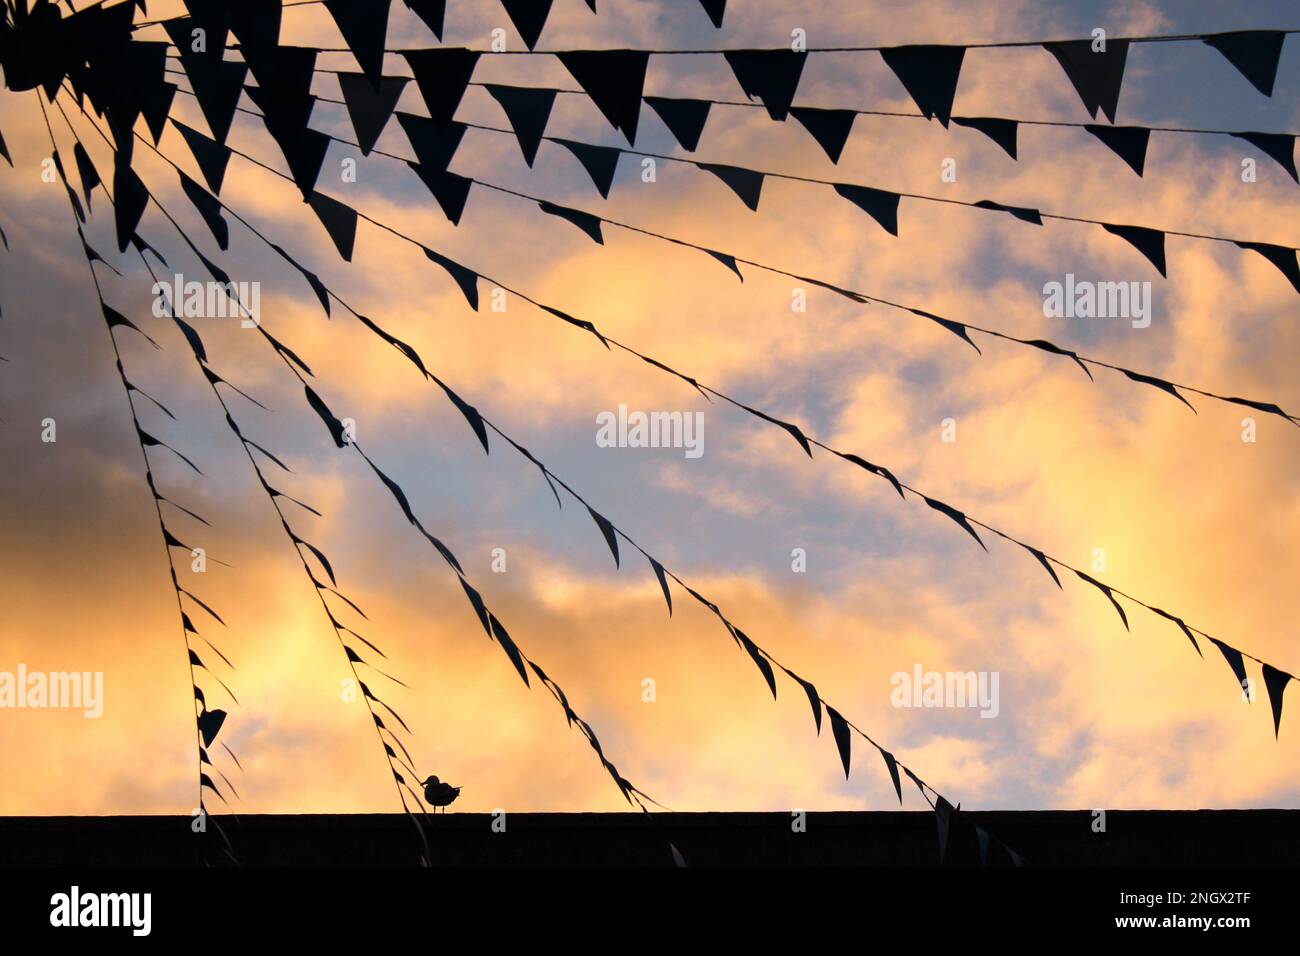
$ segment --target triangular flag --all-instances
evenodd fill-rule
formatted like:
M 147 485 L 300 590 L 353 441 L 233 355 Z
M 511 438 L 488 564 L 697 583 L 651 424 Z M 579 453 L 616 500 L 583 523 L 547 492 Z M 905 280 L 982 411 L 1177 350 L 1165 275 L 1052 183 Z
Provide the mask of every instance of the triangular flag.
M 1023 221 L 1040 226 L 1043 225 L 1041 214 L 1038 210 L 1031 207 L 1020 207 L 1007 205 L 988 200 L 984 200 L 973 203 L 974 207 L 1006 212 Z
M 357 61 L 363 73 L 376 88 L 383 77 L 384 50 L 390 6 L 390 0 L 325 0 L 325 6 L 335 21 L 341 34 Z
M 273 65 L 264 66 L 256 90 L 249 88 L 249 94 L 265 115 L 286 128 L 307 127 L 315 101 L 311 91 L 318 51 L 312 48 L 300 47 L 278 47 Z
M 203 38 L 205 49 L 204 55 L 220 60 L 224 55 L 229 24 L 229 15 L 221 0 L 185 0 L 185 6 L 190 16 L 176 19 L 184 22 L 183 31 L 187 46 L 192 49 L 194 40 L 193 29 L 200 28 L 204 31 Z M 162 25 L 171 34 L 173 20 L 166 20 Z
M 1286 34 L 1281 31 L 1241 31 L 1204 36 L 1203 41 L 1223 54 L 1236 69 L 1258 90 L 1266 96 L 1272 97 L 1279 60 Z
M 944 127 L 948 126 L 966 47 L 934 45 L 911 45 L 880 50 L 882 58 L 903 84 L 923 114 L 928 118 L 937 117 Z
M 623 132 L 629 143 L 634 145 L 638 125 L 641 100 L 649 54 L 645 51 L 629 50 L 601 50 L 597 51 L 574 51 L 556 54 L 560 60 L 606 118 L 615 128 Z
M 419 163 L 408 163 L 433 195 L 453 225 L 458 225 L 465 207 L 472 183 L 471 179 L 443 170 L 426 167 Z
M 603 245 L 603 236 L 601 230 L 601 219 L 587 212 L 557 205 L 546 201 L 541 201 L 539 205 L 542 211 L 567 220 L 579 228 L 594 241 L 598 244 Z
M 1126 240 L 1142 253 L 1157 269 L 1163 277 L 1167 277 L 1164 241 L 1166 235 L 1162 231 L 1145 227 L 1102 223 L 1105 230 Z
M 148 202 L 149 194 L 144 184 L 119 154 L 115 164 L 113 197 L 116 232 L 120 252 L 125 252 L 138 225 Z
M 1091 40 L 1078 40 L 1043 44 L 1045 48 L 1057 59 L 1091 115 L 1095 118 L 1099 108 L 1113 124 L 1115 118 L 1129 44 L 1128 39 L 1112 39 L 1105 42 L 1105 50 L 1094 52 Z
M 1018 121 L 1009 119 L 986 117 L 951 117 L 952 122 L 979 131 L 991 139 L 998 145 L 1013 159 L 1017 159 L 1017 143 Z
M 544 27 L 552 5 L 552 0 L 501 0 L 502 5 L 529 50 L 533 50 Z
M 701 0 L 701 4 L 715 27 L 721 29 L 725 12 L 726 0 Z
M 290 169 L 291 175 L 306 199 L 313 190 L 330 143 L 330 138 L 322 132 L 309 128 L 292 128 L 276 122 L 268 117 L 264 121 L 268 131 L 278 144 Z
M 1300 266 L 1297 259 L 1297 251 L 1292 248 L 1264 243 L 1240 241 L 1234 243 L 1242 248 L 1257 252 L 1277 267 L 1290 282 L 1297 292 L 1300 293 Z
M 486 89 L 500 105 L 507 116 L 516 135 L 527 165 L 532 166 L 554 103 L 556 91 L 551 89 L 514 87 L 488 84 Z
M 78 140 L 74 145 L 74 155 L 82 185 L 87 207 L 91 206 L 91 193 L 96 186 L 100 185 L 102 181 L 82 143 Z M 3 139 L 0 137 L 0 151 L 3 151 Z
M 656 113 L 670 130 L 682 148 L 692 153 L 697 147 L 712 104 L 708 101 L 648 96 L 644 100 Z
M 1255 132 L 1240 132 L 1230 134 L 1249 142 L 1279 163 L 1295 181 L 1300 182 L 1294 155 L 1296 137 L 1292 134 L 1263 133 Z
M 839 195 L 847 199 L 869 214 L 891 235 L 898 236 L 898 226 L 897 215 L 900 198 L 899 194 L 853 184 L 835 184 L 834 188 Z
M 168 82 L 150 88 L 142 100 L 142 112 L 155 144 L 158 145 L 165 129 L 174 97 L 178 89 L 176 84 Z
M 584 167 L 603 198 L 608 198 L 609 193 L 616 170 L 621 151 L 615 148 L 590 144 L 557 138 L 555 141 L 569 150 Z
M 464 48 L 432 48 L 420 50 L 407 50 L 402 53 L 409 64 L 432 119 L 437 122 L 450 122 L 453 117 L 467 87 L 480 54 Z
M 352 73 L 339 73 L 338 78 L 344 101 L 363 155 L 368 155 L 377 142 L 394 110 L 408 81 L 407 77 L 382 77 L 377 89 L 364 74 Z
M 814 138 L 827 154 L 833 163 L 838 163 L 857 114 L 853 110 L 839 109 L 826 109 L 802 107 L 791 107 L 790 112 Z
M 1264 664 L 1262 669 L 1265 686 L 1268 691 L 1275 724 L 1275 740 L 1280 733 L 1280 725 L 1283 703 L 1283 696 L 1288 682 L 1293 679 L 1292 675 L 1274 668 L 1270 665 Z
M 1126 162 L 1140 178 L 1143 174 L 1146 154 L 1151 130 L 1145 127 L 1127 126 L 1116 127 L 1093 124 L 1086 124 L 1085 129 L 1099 139 Z
M 206 52 L 200 53 L 192 51 L 192 30 L 196 25 L 206 30 L 207 26 L 201 20 L 177 19 L 164 21 L 164 26 L 178 51 L 197 100 L 214 138 L 223 143 L 229 130 L 249 67 L 243 62 L 222 60 L 226 28 L 209 30 L 205 39 L 207 46 Z
M 478 274 L 446 257 L 426 247 L 424 250 L 427 257 L 444 268 L 457 283 L 472 309 L 477 311 L 479 306 L 477 284 Z
M 424 22 L 441 42 L 445 19 L 446 0 L 404 0 L 406 6 Z
M 796 91 L 807 56 L 806 52 L 782 49 L 767 50 L 739 50 L 725 51 L 724 55 L 746 95 L 751 99 L 758 98 L 763 102 L 772 119 L 782 121 L 786 118 Z
M 281 3 L 267 3 L 263 0 L 232 0 L 227 4 L 230 21 L 230 29 L 239 41 L 241 55 L 259 82 L 274 68 L 278 53 L 282 14 Z
M 757 211 L 764 176 L 761 172 L 729 165 L 698 163 L 699 168 L 709 171 L 719 178 L 733 190 L 749 209 Z
M 1209 638 L 1219 649 L 1233 672 L 1239 687 L 1244 694 L 1249 685 L 1249 680 L 1245 668 L 1243 656 L 1240 651 L 1213 638 Z
M 846 778 L 849 778 L 851 763 L 851 740 L 850 729 L 846 721 L 839 712 L 827 704 L 825 708 L 830 719 L 834 738 L 842 763 Z
M 14 165 L 4 140 L 3 134 L 0 132 L 0 153 L 9 164 L 13 167 Z
M 313 192 L 308 199 L 308 203 L 321 221 L 344 261 L 351 261 L 353 252 L 357 225 L 357 212 L 349 206 L 321 193 Z
M 220 249 L 224 250 L 228 249 L 229 237 L 228 225 L 222 215 L 222 206 L 214 197 L 183 172 L 178 171 L 182 189 L 212 232 Z
M 466 128 L 464 124 L 453 122 L 439 122 L 411 114 L 398 112 L 398 119 L 421 165 L 432 170 L 444 171 L 449 166 L 462 139 Z

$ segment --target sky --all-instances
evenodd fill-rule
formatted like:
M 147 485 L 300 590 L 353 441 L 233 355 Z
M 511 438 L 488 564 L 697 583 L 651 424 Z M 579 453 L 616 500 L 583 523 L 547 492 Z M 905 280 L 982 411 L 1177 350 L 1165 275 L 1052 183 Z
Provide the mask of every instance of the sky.
M 412 246 L 364 222 L 346 265 L 292 184 L 234 157 L 221 196 L 368 316 L 415 347 L 431 369 L 947 797 L 969 809 L 1297 807 L 1300 739 L 1290 715 L 1275 742 L 1266 697 L 1246 704 L 1213 645 L 1199 658 L 1175 626 L 1129 605 L 1129 632 L 1101 593 L 1076 580 L 1057 588 L 1028 554 L 986 535 L 987 554 L 950 521 L 844 461 L 804 454 L 787 436 L 508 296 L 506 312 L 472 311 L 447 275 Z M 792 311 L 793 280 L 746 268 L 744 282 L 706 255 L 607 227 L 603 246 L 521 199 L 477 189 L 454 227 L 406 165 L 333 144 L 319 188 L 432 247 L 843 449 L 886 465 L 906 481 L 1288 671 L 1300 667 L 1293 610 L 1300 557 L 1300 433 L 1260 414 L 1254 443 L 1243 441 L 1244 409 L 1193 398 L 1197 414 L 1162 392 L 1043 354 L 980 338 L 982 355 L 933 324 L 808 287 L 806 312 Z M 262 324 L 311 365 L 316 388 L 459 560 L 520 646 L 562 686 L 628 780 L 675 811 L 885 809 L 898 805 L 884 764 L 858 743 L 847 781 L 828 726 L 818 736 L 800 687 L 782 680 L 776 703 L 750 660 L 709 613 L 676 590 L 670 618 L 652 570 L 627 548 L 617 569 L 594 522 L 573 500 L 560 509 L 536 470 L 497 439 L 486 457 L 461 415 L 399 355 L 339 310 L 328 320 L 303 280 L 232 220 L 230 252 L 220 254 L 167 165 L 139 147 L 137 169 L 204 251 L 238 280 L 262 282 Z M 167 814 L 193 810 L 196 772 L 188 670 L 166 563 L 126 403 L 61 188 L 40 179 L 49 146 L 34 93 L 2 92 L 0 122 L 15 168 L 0 167 L 0 221 L 11 248 L 0 256 L 0 670 L 103 672 L 104 713 L 0 709 L 1 814 Z M 707 246 L 1206 389 L 1299 407 L 1297 296 L 1271 264 L 1231 245 L 1170 237 L 1167 281 L 1122 240 L 1078 223 L 1033 226 L 965 207 L 903 200 L 897 238 L 825 187 L 770 179 L 754 214 L 709 173 L 661 161 L 653 182 L 625 155 L 607 201 L 563 148 L 544 143 L 530 170 L 512 136 L 470 130 L 451 170 Z M 451 573 L 352 451 L 336 449 L 292 378 L 251 331 L 217 318 L 198 320 L 214 369 L 267 406 L 231 403 L 242 428 L 292 468 L 277 483 L 323 515 L 290 511 L 296 532 L 328 553 L 340 587 L 369 617 L 337 612 L 388 654 L 382 668 L 405 684 L 365 678 L 407 721 L 416 769 L 464 787 L 456 810 L 607 811 L 628 808 L 592 752 L 542 687 L 524 688 L 505 654 L 485 638 Z M 123 275 L 103 273 L 106 298 L 163 346 L 119 335 L 127 375 L 177 416 L 142 406 L 142 423 L 202 469 L 155 457 L 159 489 L 212 524 L 168 512 L 172 531 L 229 564 L 181 578 L 228 623 L 194 620 L 236 665 L 213 670 L 237 695 L 221 734 L 243 767 L 226 764 L 239 812 L 375 812 L 401 809 L 363 704 L 343 699 L 349 668 L 311 587 L 174 325 L 151 315 L 151 281 L 134 258 L 117 254 L 109 205 L 97 191 L 87 237 Z M 1027 205 L 1059 213 L 1296 245 L 1300 191 L 1276 163 L 1232 137 L 1153 133 L 1143 179 L 1082 129 L 1022 126 L 1018 163 L 977 131 L 915 119 L 860 116 L 837 166 L 794 120 L 775 124 L 762 109 L 715 106 L 694 158 L 915 193 Z M 1287 3 L 792 2 L 733 0 L 718 31 L 693 0 L 556 1 L 542 49 L 780 47 L 798 27 L 818 46 L 1054 39 L 1300 26 Z M 1131 49 L 1117 123 L 1284 131 L 1300 130 L 1300 42 L 1288 38 L 1271 100 L 1201 42 L 1142 44 Z M 1089 122 L 1063 71 L 1042 48 L 968 51 L 954 113 Z M 810 54 L 796 104 L 912 112 L 913 102 L 876 53 Z M 1070 274 L 1082 280 L 1151 282 L 1152 322 L 1044 316 L 1043 287 Z M 703 450 L 599 447 L 597 417 L 619 409 L 703 413 Z M 894 705 L 895 673 L 996 672 L 998 712 Z M 647 93 L 738 101 L 743 95 L 721 56 L 651 57 Z M 444 42 L 485 49 L 496 26 L 523 46 L 496 2 L 451 2 Z M 575 87 L 553 56 L 483 56 L 476 81 Z M 548 134 L 625 146 L 585 96 L 559 96 Z M 322 8 L 286 9 L 282 42 L 343 46 Z M 199 265 L 154 207 L 140 229 L 177 270 L 199 277 Z M 228 142 L 279 169 L 284 163 L 258 120 L 239 115 Z M 433 46 L 430 31 L 395 3 L 388 46 Z M 470 87 L 457 118 L 504 127 L 502 111 L 482 87 Z M 643 108 L 637 150 L 684 155 L 655 114 Z M 312 125 L 350 138 L 343 107 L 318 103 Z M 185 142 L 169 129 L 159 148 L 199 179 Z M 103 141 L 70 111 L 100 171 L 112 169 Z M 193 99 L 179 96 L 172 115 L 206 131 Z M 380 148 L 411 155 L 396 121 Z M 353 69 L 351 55 L 334 53 L 321 66 Z M 323 75 L 314 92 L 337 99 L 335 79 Z M 1246 157 L 1258 159 L 1257 182 L 1241 181 Z M 423 112 L 413 83 L 400 108 Z M 151 18 L 181 10 L 154 0 Z M 63 155 L 72 139 L 54 117 Z

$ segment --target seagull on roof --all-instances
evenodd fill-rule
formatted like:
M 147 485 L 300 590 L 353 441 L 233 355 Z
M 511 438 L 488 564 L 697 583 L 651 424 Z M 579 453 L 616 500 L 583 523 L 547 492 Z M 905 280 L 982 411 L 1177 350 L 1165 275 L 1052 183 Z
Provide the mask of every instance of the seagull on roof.
M 438 807 L 445 808 L 459 797 L 462 788 L 452 786 L 440 780 L 438 776 L 432 775 L 424 783 L 424 793 L 426 801 L 435 808 L 435 814 Z

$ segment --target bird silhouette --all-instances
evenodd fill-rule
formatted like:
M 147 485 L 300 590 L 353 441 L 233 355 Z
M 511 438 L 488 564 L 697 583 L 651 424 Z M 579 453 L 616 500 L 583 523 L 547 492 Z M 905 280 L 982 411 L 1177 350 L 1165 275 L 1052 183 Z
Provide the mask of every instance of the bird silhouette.
M 462 788 L 452 786 L 440 780 L 438 776 L 432 775 L 424 783 L 424 793 L 426 801 L 435 808 L 435 814 L 440 806 L 444 809 L 458 798 Z

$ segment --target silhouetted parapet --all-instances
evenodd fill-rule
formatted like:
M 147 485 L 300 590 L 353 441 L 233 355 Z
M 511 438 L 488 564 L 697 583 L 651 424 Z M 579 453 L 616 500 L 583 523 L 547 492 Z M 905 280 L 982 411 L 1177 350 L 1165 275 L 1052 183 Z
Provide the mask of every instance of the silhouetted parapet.
M 823 865 L 921 866 L 938 864 L 935 818 L 931 812 L 808 812 L 805 832 L 794 832 L 791 813 L 721 813 L 659 813 L 652 822 L 640 813 L 509 813 L 502 833 L 494 830 L 490 814 L 452 813 L 426 821 L 434 866 L 672 865 L 670 840 L 691 865 Z M 947 862 L 951 865 L 979 865 L 972 819 L 1022 854 L 1030 865 L 1174 866 L 1295 865 L 1300 859 L 1300 810 L 1106 811 L 1104 832 L 1095 832 L 1092 810 L 963 812 L 953 820 Z M 0 818 L 0 865 L 192 865 L 199 859 L 189 817 L 92 817 Z M 400 814 L 241 815 L 238 822 L 222 820 L 243 865 L 402 865 L 415 863 L 411 821 Z M 994 848 L 992 865 L 1009 864 Z

